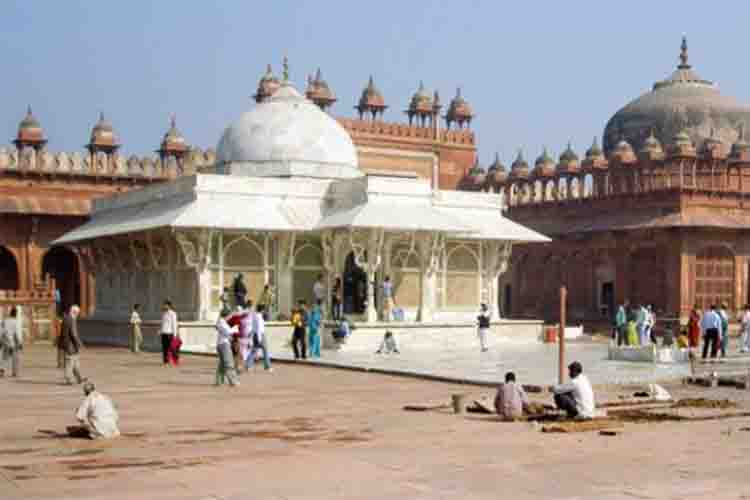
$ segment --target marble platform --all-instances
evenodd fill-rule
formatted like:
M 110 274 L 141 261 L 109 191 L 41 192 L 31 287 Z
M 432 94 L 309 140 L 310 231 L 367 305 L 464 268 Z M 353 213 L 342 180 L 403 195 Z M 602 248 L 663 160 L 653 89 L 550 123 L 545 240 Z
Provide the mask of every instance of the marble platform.
M 430 323 L 398 322 L 354 323 L 354 330 L 346 343 L 340 346 L 335 343 L 332 336 L 333 322 L 324 322 L 322 336 L 322 349 L 327 350 L 340 349 L 346 351 L 369 351 L 377 349 L 386 330 L 391 330 L 396 336 L 400 345 L 413 350 L 439 349 L 449 345 L 455 347 L 472 348 L 478 343 L 475 322 L 443 321 Z M 79 324 L 80 335 L 85 343 L 127 347 L 131 326 L 126 322 L 92 319 L 80 319 Z M 543 330 L 543 322 L 532 320 L 503 320 L 492 322 L 488 342 L 491 347 L 506 339 L 527 343 L 539 343 Z M 214 352 L 216 337 L 213 321 L 180 322 L 180 329 L 184 351 L 201 353 Z M 288 322 L 269 321 L 265 324 L 271 354 L 289 351 L 292 328 Z M 158 321 L 143 321 L 142 326 L 144 351 L 157 351 L 161 349 Z

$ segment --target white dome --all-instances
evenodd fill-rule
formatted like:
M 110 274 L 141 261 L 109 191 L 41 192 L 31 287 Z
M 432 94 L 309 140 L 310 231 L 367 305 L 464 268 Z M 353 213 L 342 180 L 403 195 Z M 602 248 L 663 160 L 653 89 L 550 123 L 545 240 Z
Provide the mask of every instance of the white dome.
M 238 121 L 228 127 L 223 134 L 217 148 L 216 159 L 217 173 L 259 176 L 302 176 L 324 178 L 349 178 L 361 175 L 359 170 L 356 149 L 347 131 L 336 121 L 299 93 L 286 82 L 272 96 L 241 116 Z

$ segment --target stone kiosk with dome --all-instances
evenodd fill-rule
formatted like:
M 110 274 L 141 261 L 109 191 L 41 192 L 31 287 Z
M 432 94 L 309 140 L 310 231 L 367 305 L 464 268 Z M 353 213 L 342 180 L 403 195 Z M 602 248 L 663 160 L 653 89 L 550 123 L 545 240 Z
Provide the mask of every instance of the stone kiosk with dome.
M 215 173 L 185 176 L 168 183 L 96 201 L 90 220 L 57 240 L 56 244 L 75 247 L 96 279 L 96 307 L 93 315 L 81 323 L 83 335 L 93 341 L 126 344 L 131 304 L 141 302 L 148 340 L 155 348 L 161 302 L 168 297 L 176 305 L 186 345 L 200 351 L 214 344 L 213 323 L 220 308 L 219 296 L 240 272 L 245 278 L 250 298 L 256 301 L 266 283 L 276 291 L 275 316 L 286 316 L 298 298 L 311 300 L 313 282 L 322 273 L 330 289 L 335 276 L 344 277 L 345 312 L 359 322 L 359 338 L 370 332 L 381 336 L 384 326 L 378 319 L 379 285 L 386 274 L 393 278 L 396 304 L 405 310 L 407 321 L 393 326 L 397 329 L 451 327 L 472 330 L 480 301 L 491 305 L 497 333 L 537 336 L 542 329 L 539 321 L 499 321 L 497 278 L 505 271 L 514 244 L 549 241 L 545 237 L 503 217 L 500 195 L 444 191 L 432 187 L 429 180 L 407 173 L 361 173 L 354 144 L 344 128 L 316 105 L 301 95 L 285 77 L 278 89 L 226 129 L 217 147 Z M 269 324 L 285 333 L 270 336 L 276 350 L 288 340 L 289 326 L 285 321 Z

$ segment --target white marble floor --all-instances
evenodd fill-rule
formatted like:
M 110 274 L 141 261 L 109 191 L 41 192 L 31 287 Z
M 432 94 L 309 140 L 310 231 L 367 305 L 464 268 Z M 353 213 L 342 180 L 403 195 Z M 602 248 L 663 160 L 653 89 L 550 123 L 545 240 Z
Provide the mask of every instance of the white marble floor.
M 480 352 L 479 345 L 464 338 L 444 342 L 440 350 L 433 345 L 400 345 L 400 354 L 388 355 L 376 355 L 377 344 L 370 350 L 323 350 L 321 359 L 324 363 L 401 372 L 433 375 L 486 382 L 500 382 L 507 371 L 514 371 L 519 381 L 530 384 L 547 385 L 556 383 L 558 370 L 558 344 L 546 344 L 524 340 L 494 339 L 488 352 Z M 688 364 L 672 365 L 656 365 L 648 363 L 608 361 L 608 344 L 584 340 L 566 342 L 566 364 L 576 360 L 583 364 L 584 371 L 595 384 L 643 383 L 676 379 L 689 375 L 690 370 Z M 290 360 L 290 352 L 274 352 L 273 356 Z

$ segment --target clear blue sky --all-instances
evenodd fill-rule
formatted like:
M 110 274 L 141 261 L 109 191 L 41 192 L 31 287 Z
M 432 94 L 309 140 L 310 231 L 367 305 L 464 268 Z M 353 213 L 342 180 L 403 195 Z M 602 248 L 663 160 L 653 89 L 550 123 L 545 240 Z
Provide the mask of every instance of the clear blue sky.
M 3 62 L 1 144 L 10 142 L 29 103 L 50 136 L 49 150 L 81 150 L 100 109 L 112 120 L 127 153 L 145 154 L 156 148 L 173 112 L 190 143 L 203 148 L 214 147 L 224 127 L 252 106 L 251 97 L 267 62 L 279 73 L 282 56 L 289 56 L 292 80 L 301 88 L 307 75 L 319 67 L 339 98 L 333 109 L 334 115 L 354 116 L 352 107 L 371 73 L 390 106 L 386 119 L 404 121 L 402 112 L 421 79 L 430 90 L 437 88 L 446 103 L 459 85 L 475 109 L 480 159 L 485 166 L 498 150 L 507 164 L 521 146 L 529 159 L 537 156 L 545 144 L 557 155 L 569 139 L 581 153 L 615 111 L 675 69 L 682 33 L 688 34 L 691 64 L 703 77 L 719 82 L 722 91 L 750 104 L 750 75 L 747 48 L 750 2 L 716 2 L 696 8 L 683 1 L 573 2 L 425 1 L 232 1 L 29 1 L 3 1 L 0 58 Z

